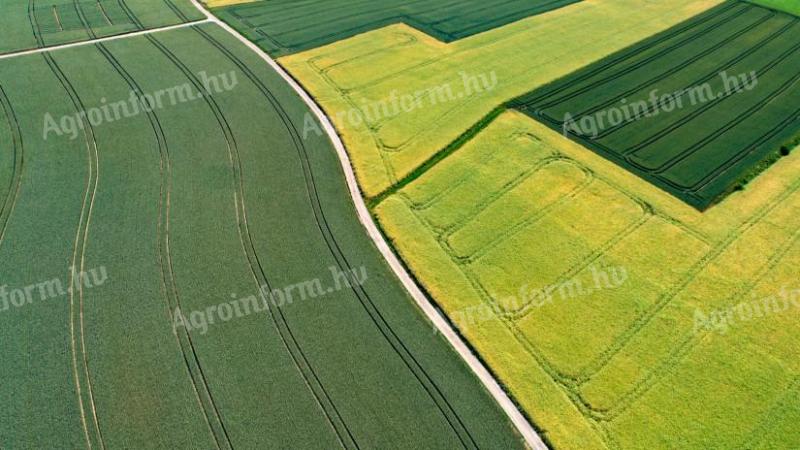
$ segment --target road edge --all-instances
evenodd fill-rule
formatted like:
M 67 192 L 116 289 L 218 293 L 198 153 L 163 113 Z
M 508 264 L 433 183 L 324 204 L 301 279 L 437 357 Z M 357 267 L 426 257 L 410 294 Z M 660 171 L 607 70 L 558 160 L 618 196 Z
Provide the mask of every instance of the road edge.
M 343 170 L 350 195 L 361 223 L 377 248 L 410 295 L 432 323 L 470 368 L 506 414 L 529 447 L 538 450 L 549 449 L 533 427 L 519 410 L 497 381 L 417 285 L 393 251 L 376 225 L 368 209 L 359 186 L 348 154 L 340 137 L 329 119 L 308 92 L 271 57 L 255 44 L 244 37 L 240 33 L 212 14 L 196 0 L 191 0 L 192 4 L 206 15 L 208 21 L 215 23 L 242 42 L 270 65 L 292 88 L 303 100 L 319 121 L 335 148 Z

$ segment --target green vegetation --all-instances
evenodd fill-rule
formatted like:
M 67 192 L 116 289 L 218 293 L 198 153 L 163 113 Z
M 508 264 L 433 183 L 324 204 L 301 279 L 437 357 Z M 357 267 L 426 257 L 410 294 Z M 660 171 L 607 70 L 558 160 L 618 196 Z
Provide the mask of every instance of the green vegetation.
M 582 2 L 446 45 L 407 25 L 394 25 L 324 47 L 285 57 L 279 60 L 319 102 L 338 129 L 346 145 L 365 195 L 370 198 L 378 196 L 434 156 L 500 105 L 532 90 L 681 22 L 717 4 L 720 0 L 677 0 L 666 2 L 642 2 L 638 0 L 617 0 L 597 2 Z M 557 39 L 553 36 L 569 36 L 569 39 Z
M 0 28 L 2 35 L 0 42 L 0 54 L 29 49 L 86 40 L 91 38 L 115 35 L 202 19 L 204 16 L 187 0 L 81 0 L 77 1 L 59 0 L 13 0 L 3 5 L 0 17 Z
M 217 26 L 207 25 L 0 60 L 0 145 L 4 150 L 0 157 L 0 287 L 0 378 L 0 445 L 4 448 L 393 448 L 523 448 L 504 414 L 441 336 L 435 334 L 365 234 L 350 200 L 338 159 L 327 136 L 299 136 L 309 111 L 284 80 L 248 48 Z M 258 302 L 260 291 L 283 292 L 266 303 Z M 52 131 L 47 118 L 64 125 L 62 132 Z M 91 274 L 88 281 L 70 282 L 80 272 Z M 40 299 L 40 286 L 54 292 Z
M 754 3 L 784 11 L 800 16 L 800 3 L 797 2 L 797 0 L 747 0 Z
M 800 130 L 800 45 L 795 37 L 800 33 L 800 18 L 742 2 L 728 2 L 712 10 L 526 95 L 512 103 L 519 109 L 668 191 L 697 208 L 706 209 L 743 178 L 752 178 L 752 167 L 766 168 L 779 147 Z
M 466 144 L 374 209 L 386 233 L 427 291 L 431 293 L 557 449 L 593 448 L 797 448 L 800 434 L 794 425 L 800 405 L 796 336 L 800 329 L 800 287 L 797 282 L 797 265 L 800 261 L 800 156 L 793 153 L 748 187 L 703 214 L 523 114 L 507 111 Z
M 328 44 L 389 25 L 403 22 L 444 42 L 450 42 L 490 30 L 524 18 L 563 7 L 582 0 L 510 0 L 494 4 L 479 0 L 464 0 L 456 2 L 449 0 L 416 0 L 412 1 L 396 0 L 315 0 L 300 2 L 289 0 L 265 0 L 215 9 L 214 13 L 227 22 L 272 55 L 281 56 L 306 50 Z
M 702 212 L 518 111 L 505 111 L 503 104 L 599 60 L 608 63 L 614 53 L 649 38 L 654 47 L 631 57 L 642 63 L 588 96 L 574 96 L 584 109 L 616 97 L 660 74 L 670 82 L 657 85 L 664 92 L 672 92 L 730 62 L 729 75 L 757 71 L 791 48 L 796 19 L 738 2 L 616 2 L 584 2 L 447 45 L 405 25 L 396 25 L 279 60 L 319 101 L 343 136 L 363 189 L 385 233 L 420 283 L 437 302 L 555 448 L 793 448 L 800 445 L 800 436 L 793 426 L 800 404 L 798 360 L 794 343 L 800 294 L 795 268 L 800 259 L 800 158 L 794 151 L 712 209 Z M 403 95 L 424 99 L 445 89 L 453 88 L 444 100 L 400 114 L 371 114 L 374 108 Z M 755 92 L 774 91 L 798 72 L 790 65 L 776 63 L 775 74 L 764 73 Z M 726 123 L 765 98 L 745 95 L 718 100 L 748 103 L 716 110 L 716 120 Z M 782 146 L 792 147 L 789 129 L 782 132 L 746 166 L 753 169 Z M 465 79 L 491 75 L 498 81 L 489 89 L 465 91 Z M 739 321 L 740 304 L 761 304 L 768 314 Z M 747 131 L 794 118 L 773 120 L 757 113 Z M 648 57 L 664 68 L 643 76 L 636 71 L 648 68 Z M 691 124 L 713 130 L 707 117 Z M 663 49 L 695 34 L 670 53 Z M 697 27 L 677 35 L 675 27 Z M 742 65 L 755 61 L 758 67 L 745 70 Z

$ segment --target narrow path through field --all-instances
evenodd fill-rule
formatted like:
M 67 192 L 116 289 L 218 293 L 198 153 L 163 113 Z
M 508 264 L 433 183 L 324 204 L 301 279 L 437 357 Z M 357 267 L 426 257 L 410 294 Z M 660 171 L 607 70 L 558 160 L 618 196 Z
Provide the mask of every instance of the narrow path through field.
M 336 149 L 345 174 L 348 187 L 360 220 L 371 238 L 396 275 L 426 315 L 465 361 L 510 418 L 529 446 L 536 449 L 546 449 L 547 447 L 528 421 L 511 400 L 495 379 L 416 284 L 385 240 L 374 222 L 364 201 L 348 156 L 343 144 L 331 122 L 312 98 L 283 68 L 256 45 L 242 36 L 235 30 L 211 14 L 195 0 L 191 3 L 205 14 L 208 21 L 215 23 L 243 43 L 270 65 L 300 96 L 323 126 L 326 133 Z

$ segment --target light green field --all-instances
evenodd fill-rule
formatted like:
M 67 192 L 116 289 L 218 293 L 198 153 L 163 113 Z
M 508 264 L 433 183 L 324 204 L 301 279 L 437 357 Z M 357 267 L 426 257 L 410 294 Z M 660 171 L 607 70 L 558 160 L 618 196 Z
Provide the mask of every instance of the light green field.
M 717 0 L 680 0 L 649 2 L 638 0 L 588 0 L 562 9 L 513 23 L 507 26 L 446 45 L 405 25 L 394 25 L 327 46 L 283 58 L 279 61 L 312 93 L 335 123 L 345 142 L 366 197 L 374 197 L 405 176 L 446 146 L 500 104 L 680 22 L 721 2 Z
M 517 112 L 504 113 L 474 139 L 393 196 L 384 200 L 375 210 L 383 228 L 413 272 L 495 372 L 556 449 L 618 448 L 623 449 L 681 448 L 716 449 L 798 448 L 800 437 L 796 422 L 800 409 L 800 365 L 795 338 L 800 330 L 800 286 L 797 275 L 800 257 L 800 154 L 785 158 L 747 188 L 703 214 Z M 727 323 L 711 313 L 743 303 L 758 302 L 766 316 L 741 321 L 738 311 Z M 695 328 L 697 314 L 717 318 L 714 326 Z
M 796 0 L 749 0 L 753 3 L 759 4 L 798 15 L 800 15 L 800 3 Z
M 443 337 L 435 333 L 365 233 L 355 213 L 337 155 L 326 135 L 302 139 L 298 133 L 310 111 L 285 80 L 257 55 L 217 25 L 205 25 L 0 60 L 0 355 L 0 446 L 4 448 L 108 448 L 275 449 L 362 448 L 523 448 L 506 416 Z M 59 134 L 46 125 L 48 116 L 65 125 Z M 89 283 L 71 281 L 74 273 L 89 272 Z M 140 95 L 147 93 L 157 106 L 146 109 Z M 178 310 L 189 319 L 189 327 L 177 319 Z M 261 296 L 262 289 L 282 296 Z

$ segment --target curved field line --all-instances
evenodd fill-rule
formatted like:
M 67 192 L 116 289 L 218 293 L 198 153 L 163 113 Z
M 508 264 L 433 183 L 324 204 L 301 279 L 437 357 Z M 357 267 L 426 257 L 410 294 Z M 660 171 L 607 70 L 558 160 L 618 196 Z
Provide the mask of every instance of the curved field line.
M 140 30 L 144 30 L 145 28 L 136 15 L 130 10 L 128 6 L 125 2 L 125 0 L 117 0 L 118 3 L 123 11 L 128 17 L 133 24 Z
M 174 333 L 183 357 L 185 365 L 192 383 L 195 394 L 202 410 L 207 424 L 217 447 L 222 448 L 217 428 L 219 428 L 228 448 L 233 449 L 233 445 L 228 432 L 210 388 L 190 333 L 184 326 L 182 336 L 175 329 Z M 173 292 L 175 309 L 179 309 L 181 304 L 170 249 L 170 236 L 169 232 L 171 220 L 171 159 L 165 136 L 161 127 L 160 121 L 154 112 L 148 112 L 148 117 L 159 141 L 159 151 L 162 159 L 161 170 L 167 169 L 167 181 L 166 198 L 160 198 L 164 208 L 164 241 L 159 237 L 158 251 L 160 255 L 159 260 L 162 271 L 162 281 L 170 319 L 174 323 L 172 306 L 173 298 L 169 292 Z M 102 43 L 98 43 L 98 47 L 118 72 L 139 94 L 143 93 L 138 84 L 107 49 Z M 128 7 L 124 0 L 117 0 L 131 22 L 141 29 L 144 28 L 136 15 Z M 161 234 L 161 224 L 162 218 L 160 216 L 158 228 Z M 209 409 L 211 409 L 216 420 L 212 420 Z M 159 208 L 159 215 L 163 214 L 160 203 Z M 191 353 L 191 358 L 187 353 L 187 345 Z M 203 387 L 199 390 L 198 385 Z M 205 404 L 204 399 L 209 405 Z
M 159 260 L 162 276 L 161 283 L 170 323 L 174 323 L 173 311 L 180 308 L 180 301 L 177 290 L 177 286 L 172 268 L 172 259 L 169 246 L 170 210 L 171 187 L 172 183 L 171 158 L 168 145 L 159 118 L 152 109 L 148 108 L 139 100 L 141 110 L 145 112 L 154 134 L 158 148 L 160 160 L 159 167 L 161 175 L 159 202 L 159 217 L 157 229 L 157 236 Z M 206 395 L 214 410 L 209 412 L 202 400 L 189 357 L 182 341 L 175 330 L 172 331 L 183 357 L 184 363 L 196 397 L 217 448 L 221 448 L 215 429 L 211 422 L 210 414 L 214 414 L 218 422 L 218 426 L 225 430 L 225 425 L 218 413 L 205 378 L 200 376 Z M 131 90 L 141 99 L 144 93 L 139 84 L 105 46 L 101 43 L 96 46 L 110 64 L 126 82 Z M 200 363 L 195 351 L 194 346 L 188 331 L 184 328 L 185 337 L 188 341 L 193 355 L 195 364 L 200 368 Z M 233 447 L 225 431 L 225 438 L 229 448 Z M 174 309 L 173 302 L 169 294 L 170 290 L 175 294 Z
M 497 190 L 496 190 L 477 203 L 473 204 L 469 211 L 463 216 L 442 229 L 440 235 L 442 239 L 449 241 L 452 236 L 469 224 L 482 213 L 498 201 L 502 199 L 528 180 L 533 176 L 552 164 L 559 162 L 564 162 L 571 165 L 571 161 L 552 153 L 541 158 L 529 167 L 509 180 Z
M 104 19 L 105 19 L 108 26 L 113 26 L 114 24 L 110 17 L 109 17 L 105 8 L 102 4 L 101 0 L 96 0 L 96 4 Z
M 464 175 L 443 189 L 435 193 L 428 198 L 421 201 L 417 201 L 401 190 L 396 193 L 406 200 L 407 205 L 417 211 L 429 210 L 445 197 L 458 188 L 468 182 L 477 175 L 478 171 L 474 167 L 461 170 Z M 489 152 L 488 154 L 482 155 L 478 162 L 482 165 L 490 164 L 497 158 L 501 156 L 499 152 Z M 527 139 L 536 144 L 541 142 L 538 137 L 529 133 L 513 133 L 510 137 L 514 139 L 522 138 Z M 545 155 L 544 157 L 555 155 L 550 148 L 549 155 Z
M 187 16 L 176 6 L 172 0 L 164 0 L 165 4 L 175 13 L 178 18 L 184 22 L 188 22 L 189 20 Z
M 242 167 L 234 134 L 217 103 L 193 73 L 167 48 L 153 36 L 147 34 L 146 38 L 176 66 L 203 95 L 203 99 L 212 111 L 226 139 L 231 167 L 236 185 L 234 196 L 239 226 L 240 240 L 248 242 L 245 246 L 245 254 L 252 273 L 259 288 L 264 285 L 271 286 L 256 251 L 249 229 L 246 211 L 244 207 L 244 186 L 241 174 Z M 271 313 L 275 325 L 287 350 L 338 438 L 344 448 L 359 448 L 354 438 L 328 393 L 293 334 L 283 313 L 276 304 L 272 304 Z M 345 427 L 345 432 L 340 431 L 340 427 Z
M 643 207 L 643 214 L 637 221 L 633 222 L 624 229 L 617 233 L 599 247 L 594 250 L 579 262 L 573 265 L 549 284 L 557 286 L 562 285 L 582 272 L 630 235 L 634 233 L 651 219 L 656 216 L 650 208 Z M 533 309 L 533 302 L 528 302 L 519 309 L 508 313 L 509 318 L 515 320 L 519 320 L 527 316 Z
M 556 387 L 562 391 L 579 411 L 586 417 L 594 431 L 604 438 L 602 430 L 594 420 L 589 416 L 590 412 L 584 406 L 568 381 L 564 381 L 562 374 L 534 347 L 530 343 L 514 322 L 504 316 L 501 308 L 480 281 L 478 277 L 468 265 L 460 264 L 454 264 L 474 289 L 481 301 L 497 315 L 498 320 L 500 320 L 541 368 L 553 381 Z M 412 210 L 410 212 L 424 225 L 425 219 Z M 447 253 L 447 249 L 442 247 L 443 252 Z
M 31 26 L 32 32 L 37 43 L 37 47 L 40 48 L 44 47 L 45 45 L 41 32 L 41 28 L 35 15 L 35 9 L 34 0 L 28 0 L 28 4 L 27 11 L 29 22 Z
M 786 119 L 764 135 L 759 138 L 739 152 L 733 155 L 714 171 L 699 181 L 693 186 L 689 192 L 695 193 L 702 189 L 732 167 L 741 160 L 751 154 L 762 144 L 781 132 L 787 127 L 800 119 L 800 108 L 789 115 Z
M 78 0 L 73 0 L 73 4 L 76 12 L 83 27 L 90 37 L 92 39 L 96 39 L 97 35 L 88 23 Z
M 587 189 L 595 182 L 594 173 L 582 167 L 581 168 L 587 176 L 574 188 L 568 193 L 541 210 L 533 212 L 530 217 L 515 224 L 504 232 L 499 234 L 493 239 L 474 251 L 470 255 L 462 256 L 453 254 L 457 261 L 469 265 L 473 264 L 481 259 L 485 256 L 493 249 L 510 239 L 545 217 L 558 207 L 565 205 L 568 201 L 577 197 Z
M 370 214 L 362 195 L 348 154 L 333 125 L 317 103 L 311 97 L 279 64 L 255 44 L 245 38 L 233 28 L 212 15 L 196 0 L 191 0 L 192 4 L 210 20 L 243 44 L 269 65 L 291 88 L 303 101 L 322 125 L 330 141 L 333 145 L 341 167 L 344 172 L 348 192 L 358 215 L 359 220 L 382 256 L 421 310 L 465 362 L 496 401 L 530 447 L 538 450 L 547 448 L 543 441 L 528 419 L 508 396 L 495 377 L 477 357 L 474 352 L 455 331 L 451 324 L 431 302 L 421 290 L 392 250 Z
M 173 299 L 169 292 L 174 294 L 174 304 L 176 309 L 180 309 L 181 303 L 174 271 L 169 237 L 172 184 L 172 160 L 169 154 L 169 149 L 158 115 L 144 107 L 158 142 L 162 177 L 159 204 L 158 245 L 159 259 L 162 275 L 162 286 L 167 306 L 167 311 L 170 323 L 174 323 L 173 308 Z M 172 331 L 179 347 L 197 400 L 216 446 L 221 449 L 220 438 L 216 435 L 218 426 L 228 448 L 233 449 L 233 445 L 207 380 L 190 333 L 184 327 L 182 336 L 187 341 L 185 346 L 176 329 Z M 134 92 L 138 93 L 141 100 L 143 92 L 134 78 L 126 71 L 122 65 L 102 43 L 98 43 L 97 47 Z M 144 28 L 138 18 L 127 6 L 123 0 L 116 0 L 131 21 L 140 29 Z M 164 226 L 163 243 L 161 237 L 162 221 Z M 164 182 L 165 168 L 167 181 L 165 193 Z M 213 424 L 211 414 L 208 409 L 212 410 L 215 420 Z M 191 358 L 187 353 L 186 346 L 191 352 Z M 198 384 L 202 386 L 202 396 Z M 204 402 L 210 403 L 208 408 Z
M 4 241 L 5 233 L 19 198 L 25 166 L 25 155 L 24 144 L 21 130 L 15 113 L 12 105 L 2 85 L 0 83 L 0 104 L 5 114 L 7 124 L 12 137 L 13 145 L 13 154 L 14 158 L 12 172 L 12 177 L 9 184 L 9 189 L 0 209 L 0 249 Z
M 258 77 L 240 60 L 211 35 L 197 27 L 192 27 L 240 68 L 269 101 L 281 118 L 292 139 L 300 160 L 306 182 L 307 192 L 317 226 L 339 268 L 346 273 L 352 273 L 353 269 L 339 245 L 328 223 L 316 185 L 304 143 L 296 127 L 282 106 Z M 385 319 L 371 297 L 359 283 L 351 283 L 350 287 L 378 329 L 432 399 L 465 448 L 476 448 L 477 446 L 471 434 L 440 389 Z
M 100 175 L 99 157 L 96 138 L 92 124 L 82 116 L 81 120 L 91 136 L 95 170 L 94 181 L 84 228 L 80 253 L 80 265 L 79 272 L 75 273 L 75 260 L 73 256 L 72 275 L 70 286 L 71 305 L 76 281 L 76 277 L 80 277 L 77 281 L 79 296 L 79 316 L 80 344 L 83 362 L 83 367 L 86 378 L 87 390 L 89 397 L 89 404 L 99 443 L 101 450 L 106 448 L 99 421 L 94 396 L 94 389 L 92 383 L 88 360 L 88 354 L 85 340 L 84 287 L 83 277 L 86 272 L 85 259 L 89 238 L 89 233 Z M 50 54 L 46 53 L 44 58 L 49 60 L 69 87 L 70 95 L 80 106 L 80 111 L 86 112 L 85 107 L 77 92 Z M 83 26 L 92 39 L 97 37 L 88 24 L 79 5 L 78 0 L 74 0 L 73 4 Z M 90 179 L 91 177 L 91 162 L 90 164 Z
M 68 291 L 70 299 L 70 333 L 73 375 L 76 387 L 81 418 L 87 445 L 91 449 L 92 445 L 86 413 L 78 368 L 78 343 L 76 339 L 76 313 L 79 321 L 80 347 L 83 370 L 86 377 L 88 394 L 88 402 L 92 417 L 93 424 L 100 444 L 104 448 L 103 440 L 96 412 L 85 344 L 84 335 L 83 300 L 83 280 L 79 278 L 83 272 L 85 252 L 92 210 L 99 180 L 99 160 L 93 126 L 81 116 L 83 127 L 88 159 L 88 170 L 87 183 L 84 195 L 79 224 L 76 234 L 72 259 L 69 276 L 70 281 Z M 43 57 L 53 73 L 57 78 L 70 98 L 76 112 L 85 112 L 85 107 L 71 84 L 55 61 L 49 53 L 42 53 Z M 76 312 L 75 297 L 76 287 L 79 293 L 77 314 Z M 76 267 L 80 262 L 80 273 L 76 272 Z

